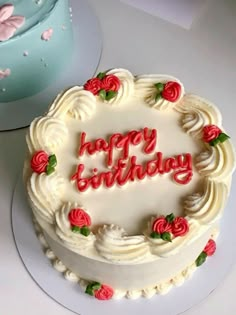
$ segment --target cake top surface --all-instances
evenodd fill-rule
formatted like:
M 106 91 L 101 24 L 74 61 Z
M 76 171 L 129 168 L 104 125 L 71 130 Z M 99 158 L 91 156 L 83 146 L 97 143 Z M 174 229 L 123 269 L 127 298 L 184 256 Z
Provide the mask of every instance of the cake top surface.
M 178 79 L 165 75 L 145 75 L 134 77 L 129 71 L 122 69 L 114 69 L 104 73 L 99 73 L 97 77 L 87 81 L 83 87 L 75 86 L 59 94 L 44 117 L 36 118 L 31 124 L 27 138 L 29 154 L 25 164 L 25 180 L 34 215 L 46 231 L 70 249 L 81 254 L 120 263 L 148 260 L 165 255 L 171 255 L 203 233 L 221 217 L 229 191 L 231 178 L 235 165 L 235 154 L 229 137 L 222 127 L 221 115 L 214 105 L 200 97 L 192 94 L 185 94 L 184 87 Z
M 13 38 L 24 33 L 28 30 L 37 25 L 47 18 L 50 13 L 54 8 L 58 0 L 34 0 L 30 1 L 26 0 L 14 0 L 8 1 L 4 0 L 0 0 L 0 25 L 6 22 L 6 18 L 8 19 L 7 26 L 10 27 L 10 26 L 15 28 L 14 35 L 10 37 Z M 0 30 L 2 32 L 3 27 L 1 27 Z M 3 43 L 6 40 L 2 40 Z M 16 17 L 18 18 L 16 21 Z
M 117 161 L 123 154 L 122 149 L 114 151 L 112 165 L 108 167 L 107 162 L 107 152 L 102 151 L 91 155 L 86 153 L 79 157 L 78 152 L 81 145 L 81 133 L 86 132 L 86 141 L 94 142 L 97 138 L 108 141 L 111 136 L 118 133 L 124 135 L 133 130 L 140 132 L 145 128 L 158 131 L 155 147 L 152 153 L 148 154 L 143 151 L 145 144 L 144 138 L 139 145 L 129 145 L 129 158 L 125 159 L 126 164 L 124 170 L 128 172 L 131 155 L 137 157 L 137 162 L 144 165 L 149 161 L 155 159 L 157 152 L 161 152 L 164 159 L 173 157 L 191 152 L 193 158 L 203 147 L 199 141 L 195 141 L 181 129 L 178 123 L 178 113 L 173 112 L 166 115 L 148 107 L 144 102 L 134 98 L 118 107 L 111 107 L 108 103 L 99 102 L 95 116 L 79 124 L 75 119 L 67 118 L 66 122 L 70 136 L 67 142 L 58 152 L 58 166 L 57 170 L 63 177 L 67 179 L 66 184 L 67 198 L 72 202 L 80 204 L 90 212 L 95 226 L 106 224 L 115 224 L 123 227 L 131 235 L 138 234 L 144 227 L 145 218 L 151 215 L 162 214 L 166 215 L 172 212 L 176 215 L 183 215 L 184 211 L 181 205 L 181 198 L 196 191 L 202 183 L 199 175 L 195 170 L 191 181 L 186 185 L 177 184 L 173 179 L 173 172 L 158 175 L 140 180 L 130 181 L 123 186 L 115 185 L 109 189 L 103 184 L 96 189 L 90 187 L 84 192 L 79 191 L 75 181 L 70 181 L 71 176 L 76 170 L 79 163 L 83 163 L 85 167 L 83 177 L 90 177 L 94 174 L 93 170 L 97 169 L 99 174 L 107 172 L 117 165 Z M 166 197 L 171 191 L 171 199 Z

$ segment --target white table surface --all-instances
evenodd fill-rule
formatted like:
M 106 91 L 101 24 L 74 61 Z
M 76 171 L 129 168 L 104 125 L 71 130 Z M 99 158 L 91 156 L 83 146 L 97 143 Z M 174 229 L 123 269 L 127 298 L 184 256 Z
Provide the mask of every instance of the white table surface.
M 165 73 L 172 74 L 180 78 L 185 84 L 186 90 L 195 92 L 211 100 L 217 104 L 223 114 L 225 126 L 235 145 L 236 143 L 235 112 L 236 80 L 236 0 L 223 1 L 219 0 L 210 0 L 204 9 L 200 17 L 195 21 L 191 30 L 187 31 L 178 27 L 125 5 L 116 0 L 89 0 L 100 20 L 104 39 L 103 52 L 99 67 L 100 71 L 115 67 L 126 67 L 134 73 Z M 0 277 L 0 315 L 26 315 L 30 314 L 39 315 L 46 314 L 55 315 L 68 315 L 73 314 L 48 297 L 35 283 L 26 271 L 19 257 L 13 240 L 10 216 L 12 192 L 18 175 L 21 170 L 24 158 L 26 129 L 0 133 Z M 233 266 L 231 271 L 224 280 L 210 296 L 198 305 L 183 314 L 187 315 L 223 315 L 236 315 L 235 285 L 236 277 L 236 266 Z M 235 184 L 233 186 L 233 192 L 236 198 Z

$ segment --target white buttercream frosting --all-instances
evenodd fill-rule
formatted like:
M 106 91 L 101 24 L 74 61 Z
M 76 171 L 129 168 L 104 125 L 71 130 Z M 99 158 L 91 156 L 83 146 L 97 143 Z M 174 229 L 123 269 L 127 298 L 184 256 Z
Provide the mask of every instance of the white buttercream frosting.
M 124 101 L 127 101 L 129 97 L 133 95 L 134 91 L 134 78 L 132 74 L 127 70 L 123 69 L 112 69 L 105 74 L 107 75 L 112 74 L 119 78 L 121 84 L 119 89 L 117 95 L 109 101 L 109 103 L 114 104 L 119 104 Z
M 49 176 L 44 173 L 41 174 L 33 173 L 30 177 L 27 182 L 27 191 L 30 203 L 31 203 L 34 214 L 36 218 L 39 218 L 51 224 L 54 222 L 54 214 L 57 209 L 59 209 L 62 204 L 61 198 L 63 193 L 64 181 L 60 175 L 55 172 Z
M 79 281 L 79 277 L 74 273 L 67 269 L 66 269 L 64 273 L 64 275 L 65 279 L 66 279 L 72 282 L 77 283 Z
M 142 295 L 142 290 L 130 290 L 126 292 L 126 298 L 134 300 L 140 298 Z
M 234 150 L 231 142 L 232 141 L 228 140 L 222 143 L 218 143 L 216 146 L 212 147 L 208 145 L 208 150 L 200 153 L 196 158 L 196 167 L 200 174 L 209 178 L 209 179 L 213 179 L 218 181 L 223 180 L 232 174 L 235 167 Z
M 234 151 L 230 139 L 213 147 L 202 142 L 202 127 L 213 123 L 223 130 L 220 112 L 211 103 L 193 94 L 184 95 L 184 87 L 178 79 L 164 75 L 146 75 L 135 77 L 128 71 L 123 69 L 112 69 L 105 74 L 115 74 L 120 80 L 120 87 L 116 96 L 107 102 L 78 86 L 61 93 L 55 100 L 45 116 L 37 118 L 32 122 L 27 136 L 28 152 L 25 170 L 25 179 L 28 195 L 35 216 L 45 231 L 45 238 L 38 228 L 38 236 L 55 268 L 64 274 L 69 281 L 79 282 L 82 286 L 90 282 L 81 280 L 79 275 L 83 278 L 88 278 L 85 271 L 83 277 L 79 265 L 87 259 L 95 265 L 90 270 L 98 272 L 90 278 L 99 279 L 101 270 L 105 276 L 103 264 L 107 266 L 110 275 L 112 268 L 134 268 L 143 264 L 162 267 L 159 277 L 160 283 L 153 285 L 150 276 L 144 287 L 142 282 L 134 276 L 135 283 L 139 283 L 136 290 L 124 280 L 124 290 L 113 288 L 115 291 L 114 298 L 126 297 L 132 299 L 143 296 L 148 298 L 157 293 L 165 294 L 175 285 L 180 285 L 189 277 L 196 268 L 195 264 L 188 265 L 194 258 L 189 249 L 193 245 L 194 256 L 200 252 L 209 238 L 211 228 L 222 214 L 229 191 L 231 175 L 235 165 Z M 175 194 L 174 202 L 178 209 L 167 207 L 165 199 L 169 192 L 169 186 L 175 193 L 184 187 L 179 185 L 168 186 L 167 176 L 162 175 L 152 181 L 148 179 L 137 184 L 147 185 L 152 194 L 145 193 L 135 188 L 136 183 L 131 183 L 129 187 L 113 187 L 117 204 L 116 211 L 111 207 L 102 207 L 96 212 L 96 205 L 93 201 L 94 208 L 86 206 L 90 213 L 92 223 L 90 236 L 86 236 L 72 231 L 68 216 L 70 210 L 81 204 L 80 208 L 84 209 L 84 196 L 70 180 L 75 167 L 80 163 L 77 154 L 80 133 L 85 130 L 89 139 L 96 139 L 100 137 L 106 139 L 115 132 L 127 133 L 131 129 L 141 129 L 146 126 L 157 130 L 158 148 L 167 156 L 174 155 L 184 148 L 192 154 L 194 162 L 192 182 L 187 185 L 187 191 L 190 196 L 186 198 L 183 206 L 179 205 L 183 196 Z M 185 236 L 173 237 L 172 242 L 150 238 L 153 212 L 156 208 L 165 215 L 173 211 L 178 216 L 185 216 L 189 224 L 189 231 Z M 49 154 L 55 154 L 58 162 L 55 172 L 50 175 L 32 173 L 30 163 L 33 153 L 43 149 Z M 176 81 L 181 85 L 181 94 L 177 102 L 170 102 L 161 98 L 155 102 L 156 89 L 154 83 Z M 68 256 L 78 259 L 78 274 L 70 270 L 63 264 L 63 255 L 57 258 L 47 246 L 46 237 L 51 245 L 51 238 L 59 247 L 69 249 Z M 96 202 L 102 204 L 112 200 L 112 191 L 101 187 L 95 192 L 90 190 L 87 195 L 92 194 L 96 196 Z M 182 266 L 170 280 L 170 271 L 178 258 L 178 253 L 183 254 Z M 82 158 L 89 172 L 96 167 L 97 160 L 87 155 Z M 138 159 L 142 156 L 141 149 L 131 144 L 130 154 L 137 154 Z M 124 189 L 126 204 L 120 206 L 119 193 Z M 135 190 L 135 198 L 126 195 L 128 189 Z M 134 233 L 124 231 L 135 225 L 137 228 Z M 161 115 L 168 116 L 168 128 L 164 127 L 166 123 Z M 139 208 L 136 212 L 128 205 L 132 203 Z M 145 221 L 149 221 L 148 227 L 142 235 Z M 89 120 L 96 112 L 98 120 Z M 99 171 L 103 152 L 99 156 Z M 204 178 L 203 192 L 201 190 L 202 178 Z M 128 107 L 124 116 L 119 114 Z M 162 194 L 159 200 L 156 196 L 157 192 Z M 162 185 L 161 180 L 165 181 L 166 185 Z M 128 227 L 121 227 L 128 222 Z M 180 273 L 183 266 L 188 266 Z M 102 195 L 106 189 L 107 196 Z M 167 270 L 168 277 L 163 274 Z M 206 148 L 202 153 L 202 146 Z M 172 138 L 173 133 L 177 139 Z M 60 248 L 59 253 L 64 252 Z M 143 274 L 145 278 L 145 266 Z
M 149 242 L 152 255 L 156 255 L 162 257 L 167 257 L 175 254 L 186 244 L 191 242 L 199 236 L 202 232 L 200 229 L 199 223 L 195 220 L 186 217 L 187 222 L 188 220 L 189 227 L 189 231 L 185 236 L 173 237 L 171 242 L 166 241 L 162 239 L 157 239 L 150 237 L 150 233 L 152 232 L 151 227 L 153 222 L 155 218 L 153 217 L 151 221 L 148 223 L 148 227 L 145 233 Z
M 204 189 L 203 193 L 195 193 L 185 199 L 184 206 L 185 211 L 188 216 L 197 220 L 202 224 L 211 224 L 218 220 L 222 214 L 226 201 L 228 193 L 227 187 L 224 183 L 212 181 L 207 179 L 204 183 Z
M 116 262 L 121 262 L 123 263 L 140 261 L 144 259 L 149 253 L 149 248 L 148 244 L 145 240 L 145 237 L 141 235 L 137 236 L 128 236 L 124 230 L 118 226 L 114 225 L 110 225 L 108 226 L 106 225 L 100 228 L 96 236 L 96 240 L 95 245 L 97 252 L 103 257 L 111 261 Z
M 136 94 L 140 97 L 144 98 L 149 105 L 159 110 L 170 110 L 174 108 L 179 101 L 180 101 L 184 94 L 184 87 L 182 83 L 176 78 L 172 76 L 164 75 L 141 75 L 136 78 L 135 87 Z M 177 82 L 180 84 L 181 88 L 181 94 L 179 98 L 176 102 L 171 102 L 163 98 L 156 100 L 155 99 L 157 92 L 157 90 L 154 85 L 157 83 L 165 83 L 169 81 L 172 81 Z
M 71 225 L 68 219 L 69 211 L 70 213 L 71 209 L 78 208 L 78 204 L 65 203 L 55 214 L 55 230 L 57 235 L 63 242 L 67 247 L 76 252 L 80 252 L 93 246 L 95 238 L 92 232 L 87 236 L 81 235 L 83 234 L 73 232 L 71 229 Z
M 219 111 L 213 104 L 206 100 L 196 95 L 192 94 L 185 94 L 181 101 L 180 101 L 174 109 L 183 114 L 182 121 L 182 126 L 185 131 L 195 137 L 201 138 L 202 134 L 202 128 L 206 125 L 213 124 L 221 127 L 222 120 L 221 115 Z
M 196 263 L 194 262 L 188 266 L 182 271 L 175 276 L 168 280 L 149 287 L 137 290 L 130 290 L 114 289 L 114 293 L 111 299 L 120 299 L 124 297 L 131 299 L 136 299 L 142 296 L 145 298 L 150 298 L 157 294 L 163 295 L 168 293 L 173 286 L 179 286 L 183 284 L 185 280 L 189 279 L 197 268 Z M 64 278 L 72 282 L 77 283 L 81 286 L 82 290 L 85 291 L 87 286 L 90 282 L 90 281 L 81 278 L 77 275 L 69 270 L 55 255 L 48 245 L 40 227 L 37 223 L 34 225 L 38 232 L 37 234 L 41 243 L 45 249 L 45 245 L 47 249 L 44 254 L 51 260 L 54 268 L 58 271 L 64 274 Z M 212 233 L 212 238 L 216 239 L 218 235 L 219 230 L 217 229 Z
M 54 150 L 57 149 L 63 145 L 68 136 L 68 131 L 64 120 L 59 119 L 54 117 L 49 117 L 46 116 L 37 118 L 31 123 L 28 134 L 27 133 L 26 139 L 30 154 L 32 154 L 37 151 L 44 150 L 48 153 L 54 153 Z
M 173 286 L 173 285 L 171 281 L 168 281 L 164 282 L 160 284 L 157 285 L 156 288 L 158 294 L 163 295 L 167 294 L 171 289 Z
M 45 252 L 46 257 L 51 260 L 57 259 L 56 258 L 56 257 L 54 253 L 51 249 L 48 248 Z
M 57 97 L 51 106 L 47 116 L 59 118 L 63 118 L 67 113 L 71 116 L 76 119 L 84 120 L 89 118 L 95 113 L 96 109 L 96 98 L 93 94 L 88 91 L 84 90 L 83 87 L 76 86 L 69 89 Z
M 67 268 L 66 267 L 59 259 L 55 259 L 53 262 L 53 265 L 56 270 L 60 272 L 65 272 Z

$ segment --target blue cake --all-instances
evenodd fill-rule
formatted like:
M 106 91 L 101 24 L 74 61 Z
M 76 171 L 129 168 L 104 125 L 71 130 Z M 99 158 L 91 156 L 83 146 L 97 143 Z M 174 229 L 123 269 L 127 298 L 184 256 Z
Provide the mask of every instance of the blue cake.
M 5 0 L 0 0 L 0 102 L 8 102 L 34 95 L 54 83 L 67 67 L 72 55 L 73 49 L 73 39 L 71 18 L 68 0 L 11 0 L 8 2 Z

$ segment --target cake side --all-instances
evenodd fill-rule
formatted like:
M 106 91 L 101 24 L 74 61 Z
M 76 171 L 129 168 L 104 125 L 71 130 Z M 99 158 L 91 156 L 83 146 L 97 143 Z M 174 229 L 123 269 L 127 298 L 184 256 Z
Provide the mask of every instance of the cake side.
M 59 272 L 61 272 L 66 279 L 74 283 L 78 283 L 83 291 L 86 292 L 87 287 L 95 281 L 98 283 L 106 283 L 112 290 L 112 299 L 119 299 L 124 298 L 132 299 L 136 299 L 141 297 L 150 298 L 157 294 L 163 295 L 168 293 L 172 288 L 180 286 L 187 280 L 191 278 L 198 266 L 197 259 L 202 263 L 199 259 L 203 252 L 205 258 L 214 254 L 215 248 L 215 242 L 218 236 L 219 228 L 212 229 L 212 233 L 205 238 L 211 241 L 214 245 L 211 245 L 211 252 L 206 251 L 207 246 L 204 245 L 209 243 L 209 242 L 202 244 L 205 246 L 200 248 L 196 256 L 193 255 L 193 260 L 182 269 L 178 266 L 178 272 L 175 272 L 172 268 L 171 276 L 161 277 L 161 280 L 155 282 L 156 271 L 159 270 L 159 265 L 150 271 L 148 266 L 135 266 L 135 272 L 133 267 L 126 269 L 124 275 L 124 267 L 121 271 L 118 265 L 112 267 L 112 274 L 108 276 L 106 265 L 102 267 L 104 271 L 102 274 L 96 263 L 94 272 L 88 266 L 94 266 L 94 261 L 91 263 L 85 262 L 84 267 L 80 265 L 79 272 L 75 272 L 78 268 L 77 259 L 78 261 L 78 256 L 68 251 L 65 247 L 60 246 L 58 242 L 54 243 L 53 240 L 43 234 L 41 227 L 35 219 L 34 221 L 34 225 L 36 233 L 46 256 L 51 262 L 53 267 Z M 141 281 L 141 288 L 137 283 L 130 285 L 134 278 L 140 280 L 140 275 L 146 274 L 145 279 L 149 286 L 145 286 L 145 282 Z M 124 279 L 126 274 L 127 282 L 124 289 L 120 283 L 121 277 L 121 273 Z M 148 269 L 151 281 L 146 279 Z M 93 281 L 87 279 L 91 278 L 91 274 L 94 274 Z M 102 275 L 102 278 L 96 278 L 96 275 Z M 63 263 L 58 257 L 63 257 Z M 177 261 L 179 261 L 181 257 L 177 257 Z M 70 256 L 72 255 L 76 256 L 73 258 Z M 77 263 L 73 264 L 74 260 Z M 85 274 L 82 273 L 84 269 Z M 151 286 L 150 283 L 154 283 Z M 115 271 L 116 267 L 118 270 Z M 132 272 L 134 271 L 135 275 Z
M 25 179 L 28 196 L 35 218 L 42 228 L 45 238 L 55 254 L 72 271 L 86 279 L 100 282 L 107 281 L 112 287 L 124 290 L 142 289 L 159 283 L 173 277 L 192 264 L 211 237 L 222 215 L 230 189 L 230 181 L 235 165 L 234 150 L 227 134 L 223 131 L 220 113 L 214 105 L 198 96 L 184 93 L 183 85 L 175 78 L 163 75 L 146 75 L 134 77 L 127 70 L 115 69 L 88 81 L 83 87 L 74 87 L 60 94 L 56 99 L 45 116 L 35 119 L 31 125 L 27 138 L 29 155 L 25 163 Z M 126 195 L 125 190 L 129 191 L 125 201 L 129 205 L 134 204 L 134 210 L 125 208 L 119 201 Z M 176 194 L 173 204 L 169 203 L 167 196 L 170 191 Z M 114 201 L 104 212 L 101 205 L 109 203 L 109 199 Z M 150 274 L 142 279 L 138 279 L 137 272 Z M 143 191 L 144 198 L 139 198 L 142 193 L 137 186 L 149 189 Z M 94 199 L 94 210 L 89 205 L 89 200 Z M 111 143 L 116 136 L 117 142 Z M 122 219 L 126 229 L 122 227 Z M 92 140 L 86 138 L 89 134 Z M 103 195 L 99 202 L 99 195 Z M 121 277 L 121 273 L 128 276 Z M 142 200 L 146 202 L 143 207 Z

